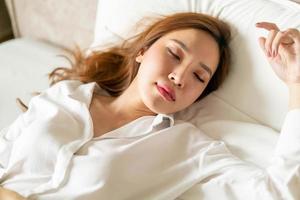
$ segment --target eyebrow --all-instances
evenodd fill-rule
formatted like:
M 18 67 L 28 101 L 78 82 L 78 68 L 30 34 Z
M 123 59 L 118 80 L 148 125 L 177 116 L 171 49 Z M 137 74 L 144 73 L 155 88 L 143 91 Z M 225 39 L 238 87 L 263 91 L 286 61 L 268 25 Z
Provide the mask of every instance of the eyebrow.
M 170 39 L 180 45 L 181 48 L 187 52 L 190 52 L 189 48 L 181 41 L 177 39 Z M 199 62 L 200 67 L 202 67 L 208 74 L 209 72 L 210 77 L 212 76 L 212 72 L 210 68 L 202 62 Z

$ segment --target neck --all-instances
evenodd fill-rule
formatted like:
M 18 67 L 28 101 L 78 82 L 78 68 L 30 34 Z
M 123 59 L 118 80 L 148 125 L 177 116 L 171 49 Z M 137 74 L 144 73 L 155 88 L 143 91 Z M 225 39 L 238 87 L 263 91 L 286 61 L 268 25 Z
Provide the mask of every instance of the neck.
M 120 96 L 116 97 L 103 97 L 102 102 L 105 106 L 105 107 L 110 114 L 115 116 L 121 120 L 130 121 L 131 121 L 140 117 L 145 116 L 156 115 L 156 113 L 152 112 L 143 102 L 141 98 L 138 94 L 138 89 L 135 80 L 130 84 L 130 85 Z

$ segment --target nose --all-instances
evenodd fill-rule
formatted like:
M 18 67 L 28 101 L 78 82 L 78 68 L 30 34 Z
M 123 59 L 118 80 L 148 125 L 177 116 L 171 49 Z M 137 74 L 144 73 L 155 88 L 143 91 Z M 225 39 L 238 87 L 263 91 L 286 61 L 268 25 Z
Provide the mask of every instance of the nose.
M 178 71 L 174 71 L 168 75 L 168 78 L 177 86 L 181 88 L 184 87 L 185 78 L 185 74 L 186 70 L 180 70 L 182 71 L 176 70 Z

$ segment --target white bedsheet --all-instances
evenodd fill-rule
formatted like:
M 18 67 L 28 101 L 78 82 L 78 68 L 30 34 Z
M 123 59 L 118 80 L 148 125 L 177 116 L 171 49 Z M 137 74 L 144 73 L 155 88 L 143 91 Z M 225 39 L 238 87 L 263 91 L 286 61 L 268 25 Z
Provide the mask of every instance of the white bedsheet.
M 30 92 L 40 91 L 48 87 L 47 73 L 52 69 L 59 65 L 66 64 L 66 61 L 60 57 L 56 56 L 65 51 L 40 41 L 25 39 L 16 39 L 9 41 L 0 44 L 0 96 L 1 94 L 0 103 L 0 130 L 13 122 L 21 111 L 16 104 L 16 98 L 19 97 L 27 104 L 31 97 Z

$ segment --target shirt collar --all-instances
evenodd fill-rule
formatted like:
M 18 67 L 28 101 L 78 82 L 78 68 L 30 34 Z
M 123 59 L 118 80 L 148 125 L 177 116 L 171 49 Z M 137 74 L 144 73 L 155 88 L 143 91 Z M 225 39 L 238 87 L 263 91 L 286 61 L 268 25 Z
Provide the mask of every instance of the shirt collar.
M 174 114 L 158 114 L 153 121 L 152 125 L 151 126 L 151 127 L 155 127 L 160 125 L 160 124 L 164 122 L 164 120 L 170 121 L 169 122 L 169 127 L 173 126 L 174 124 Z
M 72 98 L 85 104 L 88 108 L 90 104 L 92 99 L 93 93 L 95 86 L 97 89 L 97 85 L 96 82 L 92 82 L 84 84 L 84 83 L 77 81 L 78 83 L 74 86 L 72 87 L 76 87 L 76 88 L 72 90 L 68 96 Z M 81 84 L 78 84 L 79 83 Z

